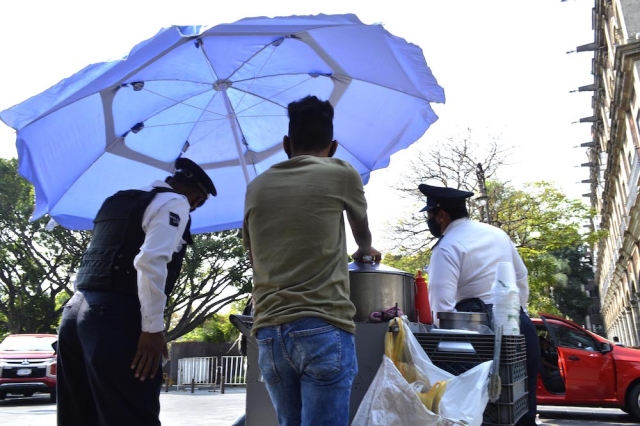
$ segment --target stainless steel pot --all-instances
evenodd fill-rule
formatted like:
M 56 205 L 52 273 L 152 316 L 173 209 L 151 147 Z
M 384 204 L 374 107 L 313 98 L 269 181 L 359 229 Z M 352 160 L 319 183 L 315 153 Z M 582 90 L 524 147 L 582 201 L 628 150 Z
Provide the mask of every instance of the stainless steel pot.
M 397 306 L 406 315 L 410 321 L 416 321 L 415 304 L 415 296 L 416 292 L 415 277 L 411 274 L 385 265 L 357 262 L 351 262 L 349 266 L 350 288 L 350 298 L 356 307 L 355 322 L 369 322 L 370 313 Z

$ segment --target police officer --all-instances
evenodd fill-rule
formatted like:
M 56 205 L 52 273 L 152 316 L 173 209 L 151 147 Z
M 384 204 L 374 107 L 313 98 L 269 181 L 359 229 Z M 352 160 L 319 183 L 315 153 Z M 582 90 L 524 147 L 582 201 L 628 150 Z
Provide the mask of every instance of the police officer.
M 162 181 L 155 181 L 149 188 L 121 191 L 106 199 L 95 218 L 91 242 L 82 259 L 75 281 L 76 292 L 65 306 L 58 335 L 57 417 L 59 426 L 118 425 L 159 425 L 159 394 L 161 387 L 161 359 L 168 356 L 164 328 L 163 313 L 166 301 L 178 277 L 187 245 L 192 243 L 190 232 L 190 212 L 203 205 L 209 195 L 216 195 L 215 186 L 205 171 L 190 159 L 180 158 L 175 163 L 175 173 Z
M 430 303 L 434 312 L 486 312 L 490 314 L 492 299 L 491 292 L 498 262 L 509 262 L 514 265 L 521 306 L 520 319 L 520 329 L 525 338 L 527 350 L 528 396 L 529 411 L 516 425 L 535 425 L 537 376 L 540 362 L 540 349 L 535 327 L 525 311 L 529 294 L 526 268 L 515 247 L 506 233 L 499 228 L 469 219 L 465 200 L 474 193 L 455 189 L 421 184 L 418 189 L 427 197 L 426 205 L 421 211 L 426 212 L 428 228 L 432 235 L 439 239 L 433 249 L 428 269 Z

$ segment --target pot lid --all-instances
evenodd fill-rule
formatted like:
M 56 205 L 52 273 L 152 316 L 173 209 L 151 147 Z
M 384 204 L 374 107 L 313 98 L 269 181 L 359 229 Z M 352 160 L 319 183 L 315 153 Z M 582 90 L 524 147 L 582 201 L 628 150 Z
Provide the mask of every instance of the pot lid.
M 380 263 L 358 262 L 352 262 L 348 264 L 348 268 L 350 273 L 381 273 L 390 274 L 407 275 L 413 277 L 415 276 L 408 272 L 397 269 Z

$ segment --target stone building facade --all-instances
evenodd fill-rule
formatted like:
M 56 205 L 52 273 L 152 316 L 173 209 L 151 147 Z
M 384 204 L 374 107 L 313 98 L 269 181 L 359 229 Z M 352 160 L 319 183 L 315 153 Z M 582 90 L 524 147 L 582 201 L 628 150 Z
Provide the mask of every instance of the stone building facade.
M 598 214 L 591 225 L 595 229 L 607 230 L 607 235 L 594 247 L 593 258 L 596 286 L 599 292 L 604 335 L 610 339 L 617 335 L 621 342 L 631 346 L 640 346 L 640 293 L 638 281 L 640 277 L 640 200 L 638 194 L 640 171 L 640 135 L 638 131 L 640 124 L 640 79 L 640 0 L 596 0 L 592 16 L 595 36 L 593 43 L 579 47 L 578 51 L 593 51 L 592 70 L 594 83 L 580 89 L 593 91 L 592 105 L 593 116 L 584 118 L 579 121 L 592 123 L 592 140 L 583 144 L 588 153 L 589 178 L 585 182 L 590 184 L 590 192 L 585 194 Z

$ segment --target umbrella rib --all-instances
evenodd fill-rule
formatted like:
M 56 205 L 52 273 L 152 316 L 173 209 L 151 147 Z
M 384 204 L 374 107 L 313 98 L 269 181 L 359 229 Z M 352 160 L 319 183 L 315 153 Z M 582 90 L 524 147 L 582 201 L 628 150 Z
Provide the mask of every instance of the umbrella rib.
M 155 95 L 171 101 L 176 103 L 166 108 L 172 108 L 176 104 L 180 104 L 199 110 L 203 112 L 208 112 L 212 114 L 220 116 L 222 120 L 222 118 L 226 118 L 226 116 L 216 112 L 210 110 L 186 103 L 187 102 L 177 100 L 153 91 L 146 88 L 142 89 Z M 201 95 L 206 92 L 202 92 L 197 95 Z M 218 93 L 214 93 L 214 98 Z M 160 80 L 153 80 L 156 81 L 162 81 Z
M 238 100 L 237 105 L 239 105 L 250 90 L 254 83 L 260 76 L 260 74 L 264 69 L 266 65 L 273 56 L 275 49 L 273 49 L 269 55 L 263 63 L 259 71 L 255 74 L 253 78 L 249 79 L 250 81 L 249 87 L 244 91 L 240 91 L 243 93 L 242 97 Z M 265 50 L 268 46 L 272 46 L 274 43 L 269 43 L 271 44 L 265 46 L 245 61 L 231 74 L 229 78 L 232 78 L 235 73 L 237 72 L 254 58 L 261 52 Z
M 226 122 L 226 116 L 207 109 L 188 104 L 184 102 L 173 99 L 161 94 L 151 91 L 147 89 L 143 89 L 158 96 L 176 102 L 174 103 L 185 105 L 195 109 L 199 110 L 203 113 L 208 112 L 219 116 L 221 117 L 217 119 L 203 120 L 199 118 L 194 122 L 189 121 L 177 123 L 163 124 L 147 126 L 148 128 L 155 127 L 164 127 L 177 125 L 190 124 L 196 124 L 200 122 L 212 122 L 219 121 L 219 125 L 208 132 L 197 140 L 193 140 L 189 143 L 194 144 L 202 140 L 219 128 Z M 213 97 L 217 96 L 217 93 L 214 93 Z
M 330 78 L 340 80 L 351 80 L 361 82 L 382 88 L 394 92 L 398 92 L 411 97 L 429 102 L 435 102 L 442 103 L 438 101 L 433 101 L 423 97 L 400 90 L 396 88 L 392 87 L 379 83 L 373 82 L 355 77 L 347 75 L 336 74 L 332 74 L 327 76 Z M 243 82 L 251 80 L 255 80 L 269 78 L 278 77 L 286 75 L 302 75 L 303 73 L 286 73 L 281 74 L 277 74 L 262 76 L 255 77 L 242 80 L 238 80 L 233 83 Z M 314 78 L 310 76 L 309 78 Z
M 257 176 L 256 162 L 252 152 L 250 149 L 240 122 L 237 117 L 236 107 L 232 107 L 234 115 L 233 119 L 235 122 L 240 133 L 242 142 L 245 146 L 249 155 L 251 164 L 254 172 Z M 269 46 L 273 44 L 266 45 L 241 64 L 237 69 L 232 72 L 228 79 L 230 80 L 235 73 L 244 66 L 261 52 L 265 50 Z M 202 52 L 214 75 L 214 79 L 217 74 L 215 71 L 206 51 L 202 48 Z M 243 94 L 237 102 L 236 106 L 241 104 L 242 100 L 247 96 L 248 91 L 239 91 Z M 273 51 L 264 62 L 258 73 L 263 70 L 266 64 L 272 56 Z M 249 90 L 255 81 L 255 77 L 250 83 Z

